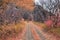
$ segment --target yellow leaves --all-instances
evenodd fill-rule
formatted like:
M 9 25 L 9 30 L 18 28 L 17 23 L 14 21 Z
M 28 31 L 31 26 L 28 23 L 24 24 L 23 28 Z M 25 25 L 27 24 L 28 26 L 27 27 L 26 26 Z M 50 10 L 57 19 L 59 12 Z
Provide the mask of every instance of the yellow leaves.
M 23 22 L 21 22 L 15 25 L 14 26 L 15 31 L 18 32 L 22 31 L 24 29 L 25 25 L 25 23 Z
M 22 26 L 18 24 L 17 25 L 16 24 L 14 28 L 16 32 L 20 31 L 22 28 Z

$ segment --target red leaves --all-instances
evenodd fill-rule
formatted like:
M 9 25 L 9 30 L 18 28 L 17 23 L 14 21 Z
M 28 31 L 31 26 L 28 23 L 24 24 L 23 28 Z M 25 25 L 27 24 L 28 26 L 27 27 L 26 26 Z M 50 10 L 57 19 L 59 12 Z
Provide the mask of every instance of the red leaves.
M 52 20 L 47 20 L 46 22 L 45 20 L 45 25 L 48 27 L 52 27 L 50 26 L 54 23 L 53 22 Z

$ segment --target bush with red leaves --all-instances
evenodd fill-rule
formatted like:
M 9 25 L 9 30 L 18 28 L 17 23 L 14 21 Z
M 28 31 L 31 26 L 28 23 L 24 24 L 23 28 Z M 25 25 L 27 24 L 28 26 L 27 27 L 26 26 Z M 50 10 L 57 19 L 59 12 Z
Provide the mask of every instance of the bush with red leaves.
M 46 26 L 50 28 L 51 26 L 52 28 L 53 22 L 52 20 L 48 20 L 44 22 Z

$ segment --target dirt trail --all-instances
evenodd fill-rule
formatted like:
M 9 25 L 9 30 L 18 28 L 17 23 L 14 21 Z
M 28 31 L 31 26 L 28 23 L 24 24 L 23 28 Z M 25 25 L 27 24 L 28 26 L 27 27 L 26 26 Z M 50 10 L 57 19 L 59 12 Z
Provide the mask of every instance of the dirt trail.
M 48 34 L 43 32 L 41 28 L 36 25 L 32 22 L 26 22 L 26 25 L 22 33 L 20 34 L 18 34 L 18 36 L 14 38 L 8 39 L 9 40 L 58 40 L 52 36 Z

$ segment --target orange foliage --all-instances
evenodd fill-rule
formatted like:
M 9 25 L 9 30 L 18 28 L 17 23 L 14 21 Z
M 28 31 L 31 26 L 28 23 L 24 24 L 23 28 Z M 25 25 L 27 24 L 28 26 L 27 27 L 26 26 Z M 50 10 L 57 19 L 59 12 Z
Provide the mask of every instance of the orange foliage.
M 5 38 L 9 37 L 9 38 L 17 35 L 17 34 L 22 32 L 25 26 L 25 22 L 22 23 L 21 21 L 19 24 L 18 22 L 15 26 L 14 22 L 13 24 L 5 25 L 1 27 L 0 28 L 0 40 L 3 39 L 4 40 L 4 37 L 7 37 Z
M 34 6 L 33 1 L 34 0 L 19 0 L 21 1 L 17 1 L 16 5 L 17 3 L 17 5 L 27 9 L 31 10 L 35 9 L 34 8 L 33 4 Z
M 24 8 L 28 10 L 33 10 L 34 8 L 34 4 L 33 0 L 4 0 L 4 2 L 9 3 L 14 3 L 18 6 Z

